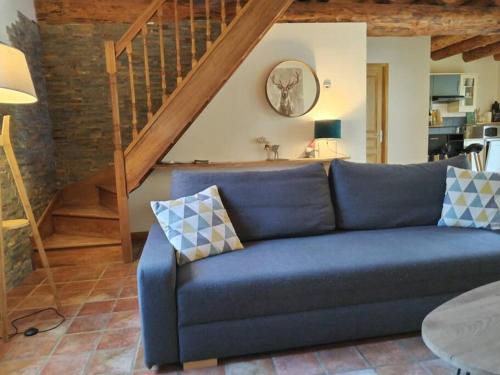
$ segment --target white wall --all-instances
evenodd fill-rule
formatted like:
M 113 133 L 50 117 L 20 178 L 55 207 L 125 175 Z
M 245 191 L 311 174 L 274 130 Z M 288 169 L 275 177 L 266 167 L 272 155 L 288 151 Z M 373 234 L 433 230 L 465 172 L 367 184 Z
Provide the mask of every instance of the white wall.
M 497 73 L 498 79 L 497 90 L 498 88 L 497 94 L 497 98 L 499 98 L 500 100 L 500 62 L 497 62 Z
M 338 118 L 342 120 L 342 139 L 338 145 L 339 151 L 348 154 L 355 161 L 366 161 L 365 145 L 366 129 L 366 25 L 353 23 L 320 24 L 276 24 L 272 28 L 167 156 L 164 160 L 189 161 L 196 159 L 208 159 L 212 161 L 242 161 L 263 160 L 266 156 L 262 146 L 254 142 L 257 137 L 264 136 L 272 142 L 280 145 L 280 158 L 299 158 L 313 137 L 313 120 L 318 119 Z M 278 115 L 268 104 L 265 97 L 265 84 L 268 74 L 277 63 L 289 59 L 300 60 L 310 65 L 317 73 L 320 83 L 327 78 L 333 82 L 329 90 L 322 88 L 319 100 L 315 108 L 303 117 L 289 118 Z M 155 171 L 131 197 L 130 202 L 132 231 L 146 231 L 154 220 L 150 211 L 149 200 L 169 198 L 169 177 L 167 172 Z
M 10 44 L 10 42 L 6 32 L 6 27 L 13 23 L 17 18 L 17 12 L 19 11 L 29 18 L 35 20 L 36 16 L 34 4 L 33 0 L 0 0 L 0 41 L 6 44 Z
M 428 110 L 430 58 L 430 37 L 369 37 L 367 41 L 367 57 L 368 63 L 389 63 L 388 95 L 389 99 L 388 108 L 388 163 L 408 163 L 423 162 L 427 160 L 428 137 Z
M 431 61 L 431 72 L 436 73 L 474 73 L 478 74 L 478 98 L 478 105 L 481 113 L 490 111 L 492 103 L 500 98 L 500 62 L 495 61 L 492 56 L 466 63 L 462 60 L 462 55 L 458 55 L 437 61 Z

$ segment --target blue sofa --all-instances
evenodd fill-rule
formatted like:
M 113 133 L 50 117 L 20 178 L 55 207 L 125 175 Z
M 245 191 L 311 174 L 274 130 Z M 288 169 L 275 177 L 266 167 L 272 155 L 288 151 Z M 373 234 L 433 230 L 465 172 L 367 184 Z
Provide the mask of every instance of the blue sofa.
M 333 162 L 328 176 L 320 164 L 280 171 L 197 172 L 177 171 L 172 178 L 172 198 L 193 194 L 213 184 L 218 186 L 226 208 L 245 249 L 208 258 L 181 266 L 176 265 L 175 253 L 159 225 L 152 226 L 140 260 L 138 271 L 139 297 L 146 365 L 185 362 L 263 352 L 413 331 L 418 330 L 425 315 L 440 304 L 469 289 L 500 279 L 500 234 L 489 231 L 470 229 L 437 227 L 444 195 L 446 166 L 468 167 L 464 156 L 443 161 L 405 166 L 360 164 L 342 161 Z

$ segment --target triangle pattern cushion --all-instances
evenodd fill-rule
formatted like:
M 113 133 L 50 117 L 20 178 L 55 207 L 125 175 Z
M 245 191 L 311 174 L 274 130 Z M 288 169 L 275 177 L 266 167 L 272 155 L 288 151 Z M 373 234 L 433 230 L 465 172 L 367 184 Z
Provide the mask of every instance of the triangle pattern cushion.
M 214 185 L 197 194 L 169 201 L 155 201 L 151 202 L 152 209 L 168 239 L 176 251 L 177 263 L 181 265 L 211 256 L 231 251 L 242 249 L 243 246 L 236 233 L 222 202 L 217 186 Z
M 492 172 L 476 172 L 449 166 L 447 170 L 446 187 L 446 191 L 443 204 L 441 217 L 438 223 L 439 226 L 480 228 L 495 230 L 500 230 L 500 174 Z

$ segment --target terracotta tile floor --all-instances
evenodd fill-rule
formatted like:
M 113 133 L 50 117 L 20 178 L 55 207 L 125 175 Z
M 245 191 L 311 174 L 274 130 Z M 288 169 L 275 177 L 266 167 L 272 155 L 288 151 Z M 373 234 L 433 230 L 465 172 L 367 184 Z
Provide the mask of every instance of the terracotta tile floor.
M 179 366 L 171 366 L 150 371 L 143 364 L 143 352 L 140 340 L 140 326 L 137 302 L 136 265 L 132 264 L 101 265 L 57 268 L 53 271 L 59 287 L 67 321 L 55 330 L 29 338 L 19 335 L 6 344 L 0 344 L 0 375 L 15 374 L 69 375 L 96 374 L 110 375 L 121 374 L 141 375 L 148 374 L 183 374 Z M 333 374 L 356 375 L 430 375 L 455 374 L 455 370 L 433 356 L 426 348 L 419 336 L 419 334 L 325 346 L 254 356 L 226 359 L 217 367 L 187 372 L 194 375 L 321 375 Z M 20 286 L 9 292 L 10 319 L 14 319 L 38 309 L 51 305 L 50 289 L 47 283 L 42 269 L 31 274 Z M 51 327 L 58 322 L 58 317 L 50 311 L 18 323 L 22 330 L 34 325 L 40 329 Z

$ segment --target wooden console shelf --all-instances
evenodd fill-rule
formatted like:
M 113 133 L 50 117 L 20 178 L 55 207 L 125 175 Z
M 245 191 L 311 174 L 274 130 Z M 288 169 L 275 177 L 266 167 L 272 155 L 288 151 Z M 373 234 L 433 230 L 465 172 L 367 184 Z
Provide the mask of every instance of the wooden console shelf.
M 230 168 L 228 169 L 236 168 L 252 168 L 281 166 L 302 165 L 316 163 L 328 164 L 329 165 L 332 160 L 337 159 L 348 160 L 350 157 L 346 155 L 339 155 L 332 158 L 308 158 L 288 159 L 268 160 L 252 161 L 230 162 L 219 162 L 199 163 L 189 162 L 185 163 L 179 162 L 164 162 L 156 164 L 155 169 L 181 169 L 214 168 Z

